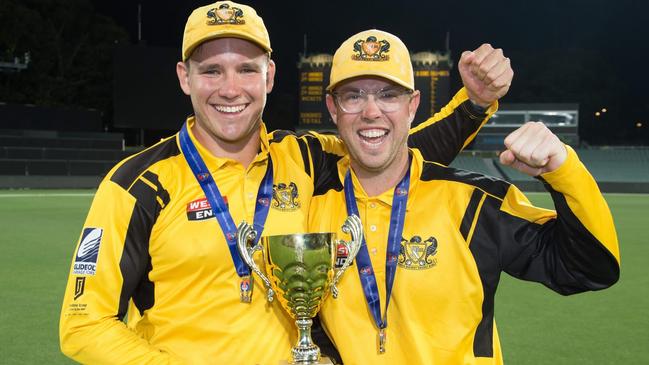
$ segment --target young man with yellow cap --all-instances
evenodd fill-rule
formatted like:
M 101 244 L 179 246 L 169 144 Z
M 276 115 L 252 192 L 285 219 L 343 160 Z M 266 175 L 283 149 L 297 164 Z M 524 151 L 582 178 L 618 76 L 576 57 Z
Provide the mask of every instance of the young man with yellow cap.
M 309 230 L 342 233 L 339 228 L 346 216 L 356 213 L 363 221 L 365 239 L 353 265 L 338 284 L 340 298 L 324 302 L 320 315 L 324 327 L 339 351 L 345 365 L 372 364 L 503 364 L 494 318 L 494 298 L 501 271 L 525 280 L 537 281 L 564 295 L 605 288 L 616 282 L 619 276 L 619 248 L 611 214 L 595 182 L 572 149 L 566 146 L 541 123 L 528 123 L 508 136 L 504 142 L 507 149 L 500 156 L 501 161 L 541 180 L 552 195 L 557 211 L 535 208 L 516 187 L 504 181 L 426 161 L 420 151 L 407 147 L 408 129 L 420 101 L 410 71 L 398 67 L 409 64 L 405 58 L 393 66 L 393 59 L 369 58 L 364 53 L 364 43 L 389 41 L 392 52 L 406 47 L 388 32 L 369 30 L 355 35 L 344 42 L 334 55 L 327 106 L 349 153 L 345 156 L 328 156 L 326 164 L 338 170 L 313 196 L 309 216 Z
M 99 186 L 74 255 L 61 313 L 60 334 L 62 352 L 80 362 L 96 364 L 187 363 L 274 364 L 289 357 L 296 335 L 293 321 L 277 303 L 266 303 L 260 281 L 255 282 L 236 250 L 236 225 L 242 221 L 253 222 L 259 236 L 306 232 L 311 197 L 326 179 L 326 155 L 345 150 L 339 139 L 315 134 L 297 136 L 289 132 L 267 133 L 261 118 L 267 95 L 273 87 L 275 66 L 270 57 L 270 41 L 262 19 L 249 6 L 223 1 L 196 9 L 187 20 L 181 62 L 176 66 L 181 88 L 191 99 L 195 115 L 188 119 L 179 133 L 116 165 Z M 505 64 L 507 70 L 509 62 L 498 51 L 476 51 L 472 57 L 484 60 L 466 74 L 477 79 L 457 94 L 449 106 L 413 133 L 415 145 L 433 144 L 421 152 L 432 159 L 448 163 L 495 110 L 496 101 L 509 87 L 508 82 L 487 87 L 491 79 L 483 71 Z M 489 109 L 481 113 L 475 111 L 472 102 Z M 443 134 L 450 142 L 437 146 Z

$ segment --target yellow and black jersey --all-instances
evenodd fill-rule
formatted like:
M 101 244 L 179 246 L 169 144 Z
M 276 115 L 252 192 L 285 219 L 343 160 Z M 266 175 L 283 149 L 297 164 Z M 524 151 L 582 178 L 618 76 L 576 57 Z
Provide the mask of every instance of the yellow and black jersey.
M 225 239 L 201 188 L 182 155 L 176 135 L 117 165 L 109 174 L 98 189 L 84 227 L 71 272 L 61 316 L 61 339 L 64 352 L 80 362 L 97 364 L 181 362 L 195 364 L 220 363 L 269 364 L 287 357 L 295 336 L 294 323 L 277 303 L 267 304 L 260 280 L 255 280 L 252 304 L 240 303 L 240 280 L 235 270 Z M 268 155 L 272 157 L 274 169 L 273 196 L 263 235 L 272 235 L 303 232 L 313 186 L 311 178 L 305 171 L 300 145 L 295 139 L 284 138 L 280 141 L 268 140 L 264 128 L 260 153 L 247 169 L 233 160 L 213 157 L 190 135 L 214 178 L 235 222 L 252 222 L 259 185 L 266 171 Z M 128 326 L 117 320 L 125 317 L 130 299 L 137 309 Z M 251 346 L 262 351 L 249 351 Z
M 252 304 L 240 303 L 240 280 L 235 270 L 227 244 L 206 197 L 182 154 L 177 134 L 117 164 L 102 182 L 95 196 L 75 251 L 61 313 L 60 338 L 63 352 L 80 362 L 97 364 L 186 363 L 275 364 L 280 360 L 289 358 L 290 348 L 297 339 L 294 323 L 276 302 L 267 304 L 260 280 L 255 280 Z M 299 135 L 281 131 L 268 134 L 262 123 L 260 152 L 247 169 L 233 160 L 214 157 L 189 134 L 214 178 L 236 224 L 243 220 L 252 223 L 259 185 L 266 171 L 269 155 L 274 163 L 273 197 L 262 236 L 306 232 L 308 214 L 314 187 L 324 184 L 335 170 L 327 171 L 327 161 L 345 152 L 339 138 L 318 134 Z M 433 143 L 434 147 L 422 148 L 429 159 L 447 163 L 469 142 L 496 107 L 483 114 L 475 114 L 463 89 L 444 110 L 413 131 L 414 145 Z M 442 145 L 436 142 L 447 139 L 457 142 Z
M 338 349 L 345 365 L 378 364 L 503 364 L 494 318 L 494 299 L 501 271 L 521 279 L 539 282 L 562 294 L 602 289 L 616 282 L 619 275 L 619 255 L 617 239 L 611 214 L 595 182 L 573 151 L 569 148 L 569 157 L 559 169 L 540 177 L 554 200 L 556 211 L 534 207 L 516 187 L 501 180 L 424 161 L 418 151 L 410 150 L 413 156 L 405 221 L 387 318 L 387 340 L 385 354 L 377 354 L 377 328 L 364 296 L 356 263 L 348 269 L 338 285 L 339 297 L 325 301 L 320 314 L 323 325 Z M 386 249 L 393 193 L 389 191 L 375 197 L 368 197 L 352 173 L 357 204 L 364 229 L 368 251 L 376 278 L 383 312 L 385 303 Z M 337 174 L 315 192 L 309 214 L 309 229 L 315 232 L 336 232 L 340 238 L 350 239 L 340 230 L 347 213 L 342 182 L 349 167 L 348 157 L 336 159 Z

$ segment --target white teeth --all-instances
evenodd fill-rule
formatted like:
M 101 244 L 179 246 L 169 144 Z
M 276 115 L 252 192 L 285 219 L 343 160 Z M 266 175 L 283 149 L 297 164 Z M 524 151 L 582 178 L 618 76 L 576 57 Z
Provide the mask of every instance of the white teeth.
M 246 105 L 245 104 L 243 105 L 230 106 L 226 105 L 216 105 L 215 108 L 217 111 L 227 113 L 235 113 L 240 112 L 245 109 Z
M 359 133 L 362 137 L 369 138 L 374 138 L 381 137 L 387 134 L 387 131 L 382 129 L 371 129 L 369 130 L 365 130 L 359 131 Z

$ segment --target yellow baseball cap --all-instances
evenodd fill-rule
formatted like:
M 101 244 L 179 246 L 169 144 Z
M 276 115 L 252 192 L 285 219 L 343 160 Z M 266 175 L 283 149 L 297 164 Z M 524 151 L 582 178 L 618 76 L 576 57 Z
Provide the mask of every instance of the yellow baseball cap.
M 397 36 L 380 30 L 373 29 L 358 33 L 344 41 L 334 54 L 330 76 L 330 81 L 327 91 L 333 90 L 337 84 L 348 79 L 361 76 L 378 76 L 392 81 L 414 91 L 414 78 L 412 65 L 409 52 L 406 46 Z
M 239 38 L 253 42 L 269 53 L 272 51 L 268 32 L 262 19 L 252 7 L 229 1 L 218 1 L 212 4 L 197 8 L 192 12 L 187 21 L 184 32 L 182 50 L 182 60 L 186 61 L 191 55 L 195 48 L 204 42 L 212 39 L 228 37 Z

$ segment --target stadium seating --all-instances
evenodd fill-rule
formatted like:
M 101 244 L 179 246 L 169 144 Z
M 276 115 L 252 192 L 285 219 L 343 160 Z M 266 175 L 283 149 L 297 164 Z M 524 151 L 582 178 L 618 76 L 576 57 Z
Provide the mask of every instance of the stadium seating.
M 589 169 L 598 182 L 620 182 L 649 183 L 649 149 L 631 148 L 623 149 L 611 148 L 605 149 L 579 149 L 577 152 L 585 166 Z
M 639 148 L 605 147 L 602 148 L 576 149 L 580 159 L 593 175 L 603 191 L 612 192 L 649 192 L 649 148 Z M 523 190 L 530 191 L 544 191 L 542 184 L 537 180 L 512 168 L 500 164 L 497 156 L 492 152 L 464 151 L 451 163 L 452 167 L 479 172 L 483 174 L 497 177 L 513 183 Z
M 490 158 L 484 158 L 480 156 L 466 155 L 462 154 L 453 161 L 450 166 L 461 169 L 477 172 L 485 175 L 498 177 L 499 178 L 503 178 L 498 171 L 493 168 L 489 168 L 492 164 Z
M 0 183 L 0 187 L 15 187 L 16 181 L 24 181 L 29 177 L 67 177 L 71 179 L 78 177 L 94 177 L 99 178 L 105 175 L 114 164 L 120 160 L 137 151 L 132 149 L 127 151 L 124 147 L 123 137 L 121 133 L 68 132 L 21 130 L 0 130 L 0 180 L 9 181 L 8 185 Z M 39 187 L 50 187 L 47 179 L 35 179 L 41 181 Z M 97 179 L 87 179 L 94 185 Z M 78 186 L 78 182 L 73 185 Z

